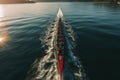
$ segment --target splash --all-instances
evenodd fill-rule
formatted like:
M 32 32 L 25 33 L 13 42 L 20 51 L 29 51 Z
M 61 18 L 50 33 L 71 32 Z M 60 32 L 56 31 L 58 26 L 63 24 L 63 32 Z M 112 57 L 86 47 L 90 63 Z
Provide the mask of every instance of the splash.
M 63 17 L 63 13 L 60 7 L 57 14 L 58 19 L 59 18 L 62 18 Z
M 57 27 L 56 29 L 56 22 L 53 22 L 49 27 L 49 29 L 45 32 L 46 34 L 43 40 L 43 38 L 40 39 L 45 47 L 46 45 L 47 47 L 47 49 L 45 49 L 45 53 L 43 53 L 43 55 L 41 59 L 37 59 L 32 65 L 32 69 L 28 72 L 28 76 L 27 76 L 26 80 L 58 80 L 60 79 L 60 75 L 59 77 L 57 69 L 57 64 L 56 55 L 55 57 L 56 52 L 54 48 L 54 44 L 55 36 L 57 32 L 56 31 Z

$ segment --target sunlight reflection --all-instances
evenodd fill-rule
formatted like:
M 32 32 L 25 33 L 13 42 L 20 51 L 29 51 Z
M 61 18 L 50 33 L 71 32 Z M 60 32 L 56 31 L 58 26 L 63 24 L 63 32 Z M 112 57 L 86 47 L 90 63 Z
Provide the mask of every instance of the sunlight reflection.
M 4 38 L 0 37 L 0 43 L 4 41 Z
M 7 29 L 6 31 L 5 24 L 1 22 L 0 23 L 0 47 L 4 46 L 9 39 L 9 35 L 7 33 Z M 4 17 L 3 7 L 4 6 L 0 5 L 0 21 L 2 21 L 2 17 Z
M 7 34 L 3 34 L 1 35 L 0 36 L 0 47 L 4 46 L 9 39 L 9 36 Z

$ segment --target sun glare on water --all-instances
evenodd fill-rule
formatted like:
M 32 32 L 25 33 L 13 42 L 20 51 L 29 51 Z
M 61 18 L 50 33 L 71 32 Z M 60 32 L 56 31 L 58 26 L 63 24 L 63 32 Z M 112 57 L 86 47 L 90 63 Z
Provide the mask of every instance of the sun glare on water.
M 3 32 L 0 32 L 0 47 L 4 46 L 9 39 L 9 37 L 7 33 L 7 30 L 5 30 Z M 4 12 L 3 12 L 3 5 L 0 5 L 0 21 L 2 21 L 2 17 L 4 17 Z M 2 22 L 0 22 L 0 29 L 2 31 L 3 25 L 2 25 Z M 5 26 L 4 26 L 5 27 Z M 4 33 L 3 33 L 4 32 Z
M 3 35 L 1 36 L 0 37 L 0 47 L 4 46 L 9 39 L 9 36 L 7 35 Z
M 0 42 L 4 41 L 4 38 L 0 38 Z

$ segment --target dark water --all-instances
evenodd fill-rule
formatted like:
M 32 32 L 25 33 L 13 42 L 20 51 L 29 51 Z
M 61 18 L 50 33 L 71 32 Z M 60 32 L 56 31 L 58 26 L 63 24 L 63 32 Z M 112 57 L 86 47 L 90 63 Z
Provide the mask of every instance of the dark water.
M 120 69 L 120 5 L 116 5 L 97 3 L 40 3 L 38 4 L 18 4 L 4 5 L 0 5 L 0 38 L 3 34 L 5 38 L 6 37 L 7 37 L 3 44 L 2 42 L 0 45 L 0 80 L 24 80 L 26 76 L 27 73 L 30 69 L 31 64 L 37 59 L 40 58 L 41 54 L 45 51 L 40 47 L 42 47 L 41 42 L 39 38 L 44 36 L 44 32 L 55 17 L 56 13 L 57 13 L 58 7 L 61 7 L 65 16 L 69 22 L 72 26 L 76 36 L 76 40 L 77 50 L 85 68 L 87 73 L 91 80 L 115 80 L 115 79 L 119 80 L 120 79 L 119 75 Z

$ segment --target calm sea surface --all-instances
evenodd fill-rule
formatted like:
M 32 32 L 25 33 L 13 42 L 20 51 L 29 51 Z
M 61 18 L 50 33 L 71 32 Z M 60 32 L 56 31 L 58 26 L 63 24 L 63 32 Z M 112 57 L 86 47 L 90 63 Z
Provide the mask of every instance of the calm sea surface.
M 120 5 L 115 5 L 99 3 L 91 3 L 85 2 L 87 3 L 79 2 L 81 3 L 76 2 L 64 3 L 54 3 L 50 2 L 52 3 L 46 3 L 24 4 L 10 4 L 0 5 L 0 80 L 25 80 L 27 73 L 30 69 L 31 65 L 36 59 L 41 58 L 41 54 L 45 51 L 40 47 L 42 47 L 41 42 L 39 39 L 45 35 L 45 31 L 54 18 L 55 18 L 58 8 L 61 7 L 65 16 L 68 21 L 72 26 L 73 30 L 75 33 L 76 40 L 77 50 L 88 75 L 89 76 L 91 80 L 120 80 L 120 48 Z

